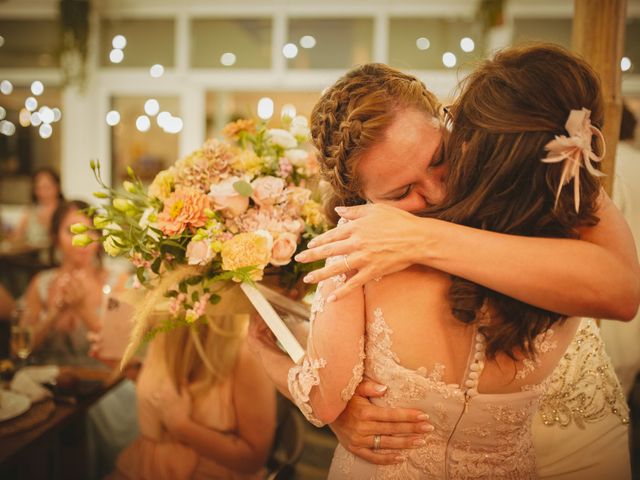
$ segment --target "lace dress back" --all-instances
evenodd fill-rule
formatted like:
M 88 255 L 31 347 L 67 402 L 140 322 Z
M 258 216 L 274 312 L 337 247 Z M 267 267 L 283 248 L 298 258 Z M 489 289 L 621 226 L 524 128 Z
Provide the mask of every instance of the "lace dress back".
M 360 361 L 350 369 L 351 379 L 342 391 L 343 399 L 348 400 L 364 375 L 388 387 L 384 396 L 374 401 L 381 406 L 414 408 L 428 412 L 435 430 L 424 435 L 425 443 L 422 447 L 405 452 L 405 461 L 399 465 L 377 466 L 356 457 L 338 445 L 328 478 L 415 479 L 429 478 L 474 479 L 516 479 L 537 478 L 535 455 L 531 432 L 531 424 L 541 396 L 546 390 L 548 377 L 562 356 L 577 328 L 579 319 L 570 319 L 555 330 L 549 330 L 535 339 L 538 355 L 531 359 L 523 355 L 516 362 L 502 358 L 486 361 L 486 339 L 472 326 L 459 327 L 457 321 L 439 321 L 430 315 L 446 310 L 430 309 L 434 302 L 415 296 L 431 286 L 437 296 L 438 284 L 428 277 L 421 285 L 421 274 L 416 271 L 391 275 L 365 288 L 365 332 Z M 321 426 L 313 411 L 313 389 L 336 375 L 329 371 L 330 362 L 321 356 L 322 344 L 313 340 L 314 328 L 319 328 L 325 308 L 326 286 L 320 286 L 315 300 L 307 358 L 290 370 L 289 388 L 298 406 L 311 422 Z M 413 358 L 404 351 L 408 337 L 426 338 L 432 333 L 431 344 L 425 341 L 425 364 L 433 367 L 408 368 L 400 358 Z M 437 343 L 447 343 L 447 334 L 455 335 L 454 329 L 466 328 L 464 344 L 455 343 L 448 356 L 451 365 L 427 353 Z M 419 312 L 421 300 L 425 306 L 423 325 L 416 318 L 400 318 L 412 296 Z M 456 359 L 461 360 L 465 372 L 453 383 Z M 345 280 L 338 278 L 331 281 L 336 285 Z M 396 339 L 391 325 L 398 328 Z M 411 334 L 411 325 L 415 325 L 415 334 Z

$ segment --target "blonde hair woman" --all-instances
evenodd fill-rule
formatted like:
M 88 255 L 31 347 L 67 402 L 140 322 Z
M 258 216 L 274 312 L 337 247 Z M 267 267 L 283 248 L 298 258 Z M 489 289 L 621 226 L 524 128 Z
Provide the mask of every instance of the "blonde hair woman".
M 244 341 L 248 319 L 248 314 L 234 314 L 225 312 L 250 311 L 242 294 L 234 290 L 223 295 L 223 301 L 211 310 L 207 323 L 190 328 L 182 328 L 159 334 L 150 344 L 137 383 L 137 398 L 141 436 L 120 455 L 116 471 L 110 478 L 143 479 L 252 479 L 261 477 L 275 430 L 275 390 L 258 362 L 247 349 Z

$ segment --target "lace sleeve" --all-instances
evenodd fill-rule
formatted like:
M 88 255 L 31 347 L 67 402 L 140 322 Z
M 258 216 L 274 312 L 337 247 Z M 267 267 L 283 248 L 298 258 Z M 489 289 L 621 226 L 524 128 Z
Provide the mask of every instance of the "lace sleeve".
M 300 362 L 288 371 L 288 388 L 295 403 L 311 424 L 321 426 L 325 423 L 319 417 L 332 416 L 327 413 L 320 415 L 318 411 L 335 413 L 342 410 L 362 379 L 364 368 L 364 298 L 362 289 L 341 300 L 327 304 L 326 299 L 332 291 L 347 280 L 345 275 L 339 275 L 319 284 L 311 307 L 310 328 L 306 354 Z M 327 263 L 341 260 L 332 257 Z

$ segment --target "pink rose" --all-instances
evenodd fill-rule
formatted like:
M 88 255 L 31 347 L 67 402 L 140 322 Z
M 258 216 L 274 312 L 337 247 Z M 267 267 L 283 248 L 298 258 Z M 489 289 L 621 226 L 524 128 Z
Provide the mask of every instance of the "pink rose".
M 270 263 L 275 266 L 281 266 L 290 263 L 291 259 L 297 248 L 297 235 L 286 232 L 280 234 L 274 241 L 272 249 L 272 255 Z
M 299 219 L 290 219 L 288 220 L 284 220 L 281 224 L 284 229 L 285 230 L 290 233 L 297 234 L 295 235 L 302 233 L 305 229 L 305 225 L 303 221 Z
M 278 200 L 284 189 L 285 183 L 283 179 L 271 176 L 257 178 L 251 184 L 253 188 L 253 193 L 251 197 L 258 206 L 269 206 L 275 204 Z
M 211 185 L 209 195 L 212 200 L 215 209 L 223 211 L 224 214 L 231 217 L 237 216 L 245 212 L 249 206 L 249 198 L 238 193 L 233 186 L 236 182 L 243 180 L 238 177 L 232 177 L 218 184 Z
M 205 265 L 213 259 L 214 253 L 209 240 L 199 240 L 197 241 L 191 241 L 188 245 L 186 251 L 186 255 L 189 265 Z

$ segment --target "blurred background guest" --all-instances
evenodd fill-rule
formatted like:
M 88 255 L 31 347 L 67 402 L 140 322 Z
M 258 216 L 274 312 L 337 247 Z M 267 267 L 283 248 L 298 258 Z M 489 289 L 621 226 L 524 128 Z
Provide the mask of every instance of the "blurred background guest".
M 91 220 L 87 214 L 88 204 L 80 200 L 61 201 L 51 217 L 50 225 L 51 245 L 61 262 L 58 267 L 42 271 L 32 279 L 23 300 L 25 307 L 21 323 L 33 327 L 33 351 L 39 362 L 67 366 L 101 367 L 101 363 L 89 355 L 90 348 L 89 333 L 100 331 L 104 305 L 104 292 L 107 285 L 109 289 L 119 283 L 120 270 L 109 271 L 103 265 L 100 254 L 101 246 L 97 243 L 92 243 L 85 247 L 73 247 L 70 226 L 76 223 L 91 225 Z M 135 404 L 135 386 L 131 381 L 123 380 L 88 411 L 87 424 L 88 478 L 99 478 L 111 471 L 118 453 L 138 435 L 136 410 L 131 406 Z
M 638 181 L 640 177 L 640 151 L 635 143 L 638 123 L 634 113 L 624 104 L 620 132 L 620 141 L 618 145 L 616 156 L 616 165 L 613 198 L 628 223 L 636 241 L 636 251 L 640 250 L 640 185 Z M 601 334 L 619 379 L 627 397 L 631 395 L 640 367 L 640 351 L 638 344 L 640 337 L 640 311 L 631 322 L 601 322 Z
M 160 334 L 151 342 L 137 383 L 138 409 L 141 436 L 121 454 L 117 463 L 117 469 L 108 479 L 139 479 L 146 478 L 174 480 L 210 478 L 223 479 L 250 479 L 264 477 L 264 468 L 276 427 L 276 401 L 274 388 L 261 366 L 245 345 L 245 339 L 248 316 L 243 314 L 208 315 L 208 322 L 193 328 L 183 328 Z M 247 300 L 230 293 L 223 297 L 222 305 L 216 306 L 216 311 L 242 311 L 237 307 Z
M 101 261 L 99 244 L 93 243 L 82 249 L 72 246 L 72 234 L 69 229 L 72 224 L 77 223 L 91 224 L 91 219 L 81 211 L 89 206 L 83 201 L 73 200 L 61 203 L 51 217 L 50 227 L 51 243 L 60 259 L 60 266 L 37 273 L 30 283 L 24 298 L 26 308 L 21 322 L 32 326 L 34 352 L 42 361 L 65 365 L 82 365 L 97 363 L 88 355 L 90 345 L 86 335 L 89 331 L 97 332 L 100 327 L 100 311 L 103 295 L 103 285 L 111 280 Z
M 45 166 L 35 171 L 31 177 L 31 205 L 27 206 L 11 238 L 14 241 L 38 246 L 49 245 L 50 241 L 50 231 L 53 214 L 64 199 L 59 175 L 51 168 Z

